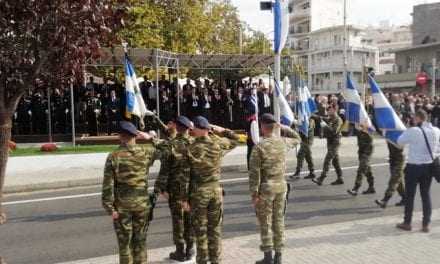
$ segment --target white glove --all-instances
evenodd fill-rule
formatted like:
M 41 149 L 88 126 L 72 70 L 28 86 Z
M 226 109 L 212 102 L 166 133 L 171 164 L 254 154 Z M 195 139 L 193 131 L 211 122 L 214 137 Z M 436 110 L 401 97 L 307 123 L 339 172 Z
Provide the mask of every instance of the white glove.
M 147 116 L 154 116 L 155 115 L 152 111 L 148 110 L 147 110 L 145 114 Z
M 321 127 L 327 127 L 328 126 L 326 122 L 325 121 L 321 121 L 320 123 Z

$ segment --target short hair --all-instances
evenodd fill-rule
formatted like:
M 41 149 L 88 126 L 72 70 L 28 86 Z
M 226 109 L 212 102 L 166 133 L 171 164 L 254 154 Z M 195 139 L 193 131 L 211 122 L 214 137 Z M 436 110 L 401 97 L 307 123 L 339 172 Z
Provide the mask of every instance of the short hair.
M 415 116 L 419 118 L 423 121 L 426 121 L 428 119 L 428 115 L 426 111 L 424 110 L 418 110 L 415 114 Z

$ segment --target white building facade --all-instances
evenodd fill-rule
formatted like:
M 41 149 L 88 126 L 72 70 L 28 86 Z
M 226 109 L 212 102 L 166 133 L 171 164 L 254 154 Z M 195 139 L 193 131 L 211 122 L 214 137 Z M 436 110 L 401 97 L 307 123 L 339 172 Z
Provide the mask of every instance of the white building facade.
M 310 37 L 310 33 L 319 29 L 343 24 L 344 0 L 290 0 L 289 4 L 291 9 L 290 20 L 289 42 L 292 53 L 298 56 L 300 60 L 307 69 L 307 63 Z
M 386 24 L 379 27 L 368 27 L 366 30 L 366 39 L 364 40 L 365 44 L 370 45 L 377 46 L 379 50 L 379 67 L 374 71 L 378 74 L 391 74 L 397 72 L 395 50 L 410 47 L 412 43 L 412 31 L 410 26 L 390 26 Z
M 310 45 L 308 51 L 308 74 L 309 86 L 313 94 L 322 94 L 339 93 L 345 84 L 344 77 L 344 26 L 336 26 L 321 29 L 310 33 L 309 38 Z M 349 26 L 347 28 L 347 70 L 353 77 L 354 83 L 360 83 L 362 79 L 362 72 L 364 66 L 372 67 L 377 69 L 379 62 L 379 51 L 377 47 L 366 44 L 365 39 L 365 32 L 360 28 Z

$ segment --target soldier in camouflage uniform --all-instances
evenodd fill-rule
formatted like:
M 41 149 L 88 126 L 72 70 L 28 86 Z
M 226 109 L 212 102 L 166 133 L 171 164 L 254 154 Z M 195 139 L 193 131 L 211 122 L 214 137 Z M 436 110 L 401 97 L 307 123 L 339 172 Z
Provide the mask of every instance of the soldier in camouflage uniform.
M 260 226 L 261 238 L 262 243 L 260 248 L 264 253 L 264 259 L 255 263 L 258 264 L 281 264 L 281 256 L 284 245 L 284 215 L 286 207 L 286 200 L 287 184 L 285 179 L 286 161 L 286 156 L 289 148 L 292 148 L 300 142 L 300 138 L 298 134 L 290 128 L 282 126 L 281 129 L 282 134 L 286 138 L 276 137 L 273 133 L 277 123 L 271 114 L 264 114 L 260 119 L 262 127 L 263 140 L 253 148 L 250 160 L 249 181 L 250 190 Z M 273 258 L 273 249 L 275 252 L 275 258 Z
M 172 217 L 173 229 L 173 240 L 176 247 L 176 251 L 170 254 L 170 259 L 180 261 L 190 260 L 194 254 L 194 237 L 191 224 L 189 212 L 183 210 L 180 198 L 182 191 L 180 188 L 185 179 L 189 178 L 190 166 L 187 155 L 187 149 L 194 140 L 189 134 L 189 129 L 193 127 L 190 120 L 183 116 L 176 118 L 175 124 L 177 131 L 177 135 L 169 140 L 165 145 L 166 150 L 161 161 L 161 167 L 160 172 L 155 184 L 155 193 L 161 193 L 167 197 Z M 187 193 L 185 189 L 182 193 Z M 186 252 L 185 250 L 186 243 Z
M 312 150 L 311 149 L 313 144 L 315 128 L 315 122 L 313 118 L 310 118 L 309 121 L 308 135 L 300 134 L 301 139 L 301 143 L 297 158 L 297 165 L 295 174 L 290 177 L 295 180 L 300 178 L 300 173 L 305 159 L 307 163 L 309 170 L 309 175 L 303 178 L 306 179 L 314 179 L 315 177 L 314 170 L 314 166 L 312 154 Z
M 389 142 L 387 144 L 389 151 L 390 176 L 388 187 L 382 200 L 377 200 L 375 201 L 381 208 L 385 209 L 389 201 L 393 195 L 396 189 L 401 197 L 401 201 L 396 204 L 396 206 L 405 206 L 405 189 L 403 181 L 404 169 L 405 161 L 404 150 Z
M 353 189 L 346 191 L 353 196 L 357 196 L 360 188 L 362 184 L 363 178 L 366 177 L 369 185 L 368 189 L 361 194 L 372 194 L 376 193 L 374 186 L 374 179 L 371 168 L 370 163 L 371 157 L 373 153 L 374 148 L 373 143 L 373 139 L 372 135 L 368 132 L 368 126 L 361 124 L 359 129 L 357 130 L 358 150 L 359 165 L 355 182 Z
M 191 209 L 192 220 L 196 238 L 197 250 L 196 262 L 199 264 L 206 264 L 209 260 L 211 264 L 216 264 L 220 263 L 221 248 L 221 230 L 223 214 L 223 191 L 220 181 L 220 169 L 222 158 L 230 151 L 238 145 L 238 136 L 231 131 L 215 126 L 211 126 L 205 118 L 199 116 L 194 119 L 194 127 L 193 134 L 195 138 L 194 142 L 189 146 L 188 152 L 190 163 L 190 177 L 189 181 L 183 182 L 181 186 L 183 191 L 189 183 L 189 204 L 187 203 L 188 194 L 183 194 L 181 198 L 184 204 L 184 208 Z M 211 127 L 214 130 L 210 133 Z
M 340 148 L 342 134 L 341 133 L 343 123 L 342 119 L 338 116 L 337 105 L 332 105 L 328 107 L 328 112 L 329 116 L 327 122 L 323 121 L 322 120 L 320 124 L 325 136 L 327 139 L 327 153 L 324 160 L 323 169 L 321 176 L 317 179 L 312 179 L 316 184 L 321 185 L 326 177 L 328 172 L 330 168 L 330 163 L 332 163 L 337 175 L 337 180 L 331 183 L 331 185 L 340 185 L 344 184 L 342 176 L 342 170 L 340 166 L 339 159 L 339 146 Z
M 138 135 L 148 140 L 152 138 L 148 134 L 137 131 L 135 126 L 131 122 L 122 121 L 120 124 L 120 136 L 121 144 L 119 148 L 108 156 L 105 166 L 102 193 L 102 203 L 105 210 L 112 216 L 119 247 L 120 264 L 143 264 L 147 263 L 147 255 L 145 250 L 146 238 L 146 234 L 150 209 L 148 191 L 148 172 L 150 167 L 156 159 L 160 158 L 160 152 L 156 146 L 152 143 L 141 146 L 136 144 L 136 136 Z

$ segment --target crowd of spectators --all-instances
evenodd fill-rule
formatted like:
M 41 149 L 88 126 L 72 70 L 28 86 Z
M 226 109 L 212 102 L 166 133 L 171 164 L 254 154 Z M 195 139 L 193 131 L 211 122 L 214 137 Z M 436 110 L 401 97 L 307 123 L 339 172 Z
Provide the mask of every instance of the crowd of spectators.
M 159 82 L 159 91 L 156 90 L 156 82 L 144 77 L 144 81 L 139 84 L 141 92 L 148 109 L 157 112 L 157 103 L 159 107 L 159 116 L 165 122 L 170 121 L 177 116 L 179 102 L 181 114 L 192 118 L 199 115 L 206 117 L 214 124 L 234 129 L 246 129 L 249 117 L 252 113 L 250 98 L 252 91 L 257 91 L 259 114 L 273 112 L 273 100 L 272 87 L 265 84 L 262 80 L 245 82 L 234 80 L 217 81 L 203 80 L 187 80 L 185 84 L 179 86 L 176 79 L 170 80 L 161 75 Z M 117 122 L 124 118 L 125 106 L 125 95 L 123 86 L 117 82 L 110 83 L 105 77 L 100 84 L 95 82 L 94 77 L 90 77 L 86 85 L 74 87 L 75 123 L 77 133 L 93 136 L 100 135 L 108 135 L 117 132 Z M 14 122 L 13 135 L 26 135 L 47 134 L 49 125 L 48 119 L 49 115 L 47 89 L 40 89 L 31 94 L 26 95 L 21 101 L 14 116 Z M 440 97 L 432 98 L 421 93 L 391 93 L 386 95 L 391 104 L 406 125 L 410 125 L 412 118 L 419 109 L 423 109 L 429 114 L 431 123 L 440 127 Z M 51 93 L 51 109 L 52 133 L 57 134 L 71 134 L 71 102 L 69 89 L 53 89 Z M 315 101 L 318 107 L 317 116 L 326 116 L 326 109 L 331 103 L 338 106 L 340 115 L 345 121 L 345 108 L 344 99 L 341 94 L 332 95 L 315 95 Z M 293 93 L 287 95 L 287 101 L 295 112 L 296 99 Z M 366 99 L 366 107 L 369 114 L 373 117 L 372 99 L 369 95 Z M 354 128 L 346 123 L 344 130 L 346 135 L 351 135 Z

